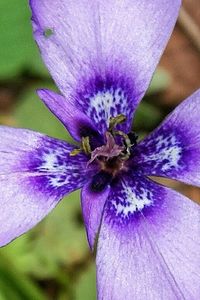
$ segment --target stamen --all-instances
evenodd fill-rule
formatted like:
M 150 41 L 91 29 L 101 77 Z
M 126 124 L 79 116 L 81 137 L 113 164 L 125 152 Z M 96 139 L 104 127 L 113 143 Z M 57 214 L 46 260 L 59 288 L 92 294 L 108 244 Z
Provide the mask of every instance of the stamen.
M 112 134 L 122 136 L 124 140 L 127 147 L 129 147 L 130 143 L 130 140 L 127 134 L 126 135 L 123 131 L 117 130 L 112 132 L 114 133 Z
M 79 153 L 83 150 L 79 148 L 77 149 L 72 150 L 69 154 L 71 156 L 75 156 L 79 154 Z
M 91 150 L 89 138 L 87 135 L 86 137 L 82 137 L 82 146 L 84 153 L 88 155 L 89 154 L 92 152 Z
M 112 132 L 113 135 L 118 135 L 122 137 L 123 137 L 124 147 L 125 145 L 125 152 L 124 150 L 123 155 L 120 156 L 122 160 L 127 160 L 129 158 L 130 154 L 131 154 L 130 149 L 137 144 L 137 137 L 138 139 L 137 135 L 134 134 L 136 133 L 131 132 L 127 134 L 126 135 L 123 131 L 117 130 Z
M 75 149 L 70 152 L 70 156 L 74 156 L 78 155 L 82 150 L 86 155 L 88 155 L 92 153 L 90 145 L 89 137 L 87 135 L 86 137 L 82 137 L 81 146 L 81 148 L 79 148 Z
M 109 123 L 109 131 L 113 132 L 112 131 L 117 125 L 122 123 L 126 121 L 126 116 L 122 114 L 120 114 L 115 117 L 111 117 Z

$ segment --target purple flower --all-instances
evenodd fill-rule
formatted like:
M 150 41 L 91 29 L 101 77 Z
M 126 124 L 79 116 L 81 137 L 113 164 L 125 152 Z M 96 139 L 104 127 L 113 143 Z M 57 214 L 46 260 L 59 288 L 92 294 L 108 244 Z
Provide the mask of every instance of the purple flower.
M 128 300 L 137 299 L 146 300 L 177 299 L 198 300 L 200 293 L 200 278 L 198 274 L 200 265 L 200 211 L 199 206 L 177 192 L 153 182 L 147 176 L 153 175 L 171 178 L 200 187 L 200 90 L 180 104 L 164 121 L 160 126 L 141 142 L 137 142 L 137 137 L 131 130 L 131 124 L 135 111 L 149 84 L 153 73 L 174 26 L 180 6 L 180 0 L 39 0 L 31 0 L 31 4 L 34 35 L 44 60 L 62 95 L 48 90 L 38 90 L 38 95 L 69 131 L 75 140 L 80 141 L 80 148 L 33 131 L 0 127 L 0 205 L 0 245 L 5 245 L 34 226 L 58 203 L 63 196 L 82 187 L 81 203 L 90 249 L 96 248 L 98 299 L 115 300 Z

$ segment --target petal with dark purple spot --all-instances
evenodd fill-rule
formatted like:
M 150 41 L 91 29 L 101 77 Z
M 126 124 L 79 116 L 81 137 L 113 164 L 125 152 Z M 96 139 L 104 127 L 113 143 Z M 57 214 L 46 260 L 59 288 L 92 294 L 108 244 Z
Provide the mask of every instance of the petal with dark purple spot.
M 194 94 L 184 101 L 165 119 L 163 123 L 148 136 L 138 145 L 133 153 L 133 170 L 134 168 L 146 175 L 162 176 L 172 178 L 193 185 L 200 186 L 200 90 L 194 93 Z
M 0 246 L 5 245 L 34 226 L 54 208 L 64 195 L 82 187 L 94 173 L 92 169 L 86 169 L 87 158 L 84 155 L 80 154 L 75 157 L 71 157 L 69 153 L 75 148 L 66 143 L 29 130 L 16 129 L 1 126 L 0 129 L 0 222 Z
M 198 272 L 200 265 L 200 244 L 199 240 L 200 228 L 200 209 L 198 205 L 178 193 L 139 176 L 130 179 L 125 177 L 124 180 L 119 181 L 113 186 L 105 207 L 100 230 L 97 248 L 97 273 L 98 295 L 99 300 L 107 299 L 114 300 L 118 300 L 125 299 L 130 300 L 134 299 L 138 300 L 145 299 L 151 300 L 170 299 L 174 300 L 179 299 L 198 299 L 200 292 L 200 277 Z
M 36 41 L 40 48 L 42 56 L 61 92 L 67 98 L 73 99 L 75 104 L 94 120 L 99 130 L 103 133 L 108 126 L 110 117 L 120 114 L 126 115 L 128 121 L 120 128 L 126 131 L 130 130 L 132 115 L 149 85 L 150 81 L 176 21 L 181 2 L 180 0 L 126 0 L 122 1 L 110 0 L 91 1 L 85 0 L 70 0 L 66 1 L 60 0 L 51 1 L 47 0 L 30 0 L 30 6 L 32 10 L 32 17 L 34 34 Z

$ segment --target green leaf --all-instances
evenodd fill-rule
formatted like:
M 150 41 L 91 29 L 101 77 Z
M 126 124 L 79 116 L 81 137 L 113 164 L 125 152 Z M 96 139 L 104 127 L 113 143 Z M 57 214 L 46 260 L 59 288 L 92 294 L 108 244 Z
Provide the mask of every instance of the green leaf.
M 84 226 L 81 220 L 80 197 L 79 192 L 75 192 L 62 200 L 60 204 L 40 223 L 34 228 L 27 233 L 20 237 L 4 248 L 0 249 L 0 255 L 6 255 L 17 269 L 24 273 L 31 274 L 40 279 L 49 278 L 56 278 L 61 271 L 60 266 L 65 266 L 78 263 L 77 262 L 83 261 L 89 250 Z
M 30 300 L 45 300 L 46 298 L 41 292 L 37 286 L 26 276 L 25 276 L 20 272 L 16 269 L 10 260 L 6 258 L 6 256 L 1 254 L 0 257 L 0 289 L 3 295 L 5 295 L 5 299 L 19 300 L 23 299 Z
M 169 73 L 168 73 L 164 70 L 162 68 L 158 68 L 154 75 L 149 88 L 147 92 L 147 95 L 155 94 L 159 92 L 161 92 L 167 89 L 170 83 L 171 79 Z
M 31 266 L 38 260 L 37 256 L 32 247 L 32 241 L 31 232 L 29 232 L 19 237 L 19 238 L 13 241 L 5 247 L 0 248 L 0 257 L 3 256 L 7 257 L 12 264 L 14 268 L 15 268 L 24 274 L 27 273 L 31 274 Z
M 84 226 L 79 220 L 79 216 L 81 215 L 80 204 L 80 197 L 79 192 L 75 192 L 63 199 L 60 203 L 44 221 L 42 222 L 40 227 L 36 228 L 37 234 L 36 233 L 37 239 L 34 240 L 33 249 L 37 252 L 38 262 L 32 266 L 32 271 L 37 276 L 43 276 L 45 277 L 58 271 L 58 265 L 65 265 L 72 264 L 83 259 L 88 251 L 88 246 Z
M 86 299 L 89 300 L 95 300 L 96 298 L 96 281 L 95 270 L 95 266 L 94 264 L 90 266 L 88 270 L 81 274 L 81 276 L 78 283 L 77 283 L 75 291 L 76 292 L 76 296 L 75 299 L 78 300 Z
M 0 300 L 6 300 L 5 295 L 4 296 L 3 292 L 1 288 L 1 284 L 0 286 Z M 8 298 L 7 297 L 7 299 L 8 299 Z
M 37 131 L 41 132 L 50 136 L 66 140 L 72 141 L 67 131 L 61 123 L 49 110 L 38 97 L 35 90 L 39 87 L 38 86 L 34 86 L 27 91 L 21 96 L 20 101 L 17 105 L 16 110 L 15 108 L 14 116 L 16 120 L 16 127 L 23 127 L 31 129 Z M 54 85 L 47 85 L 43 84 L 43 88 L 46 87 L 51 89 L 55 89 Z
M 156 127 L 162 119 L 162 112 L 157 108 L 151 104 L 144 101 L 142 101 L 139 106 L 136 112 L 134 119 L 134 129 L 137 130 L 144 130 L 149 131 Z
M 47 71 L 40 57 L 39 52 L 33 38 L 32 32 L 31 21 L 30 23 L 31 13 L 28 4 L 28 0 L 0 0 L 0 33 L 1 31 L 0 38 L 0 78 L 4 78 L 14 76 L 18 73 L 23 69 L 30 69 L 34 72 L 47 75 Z

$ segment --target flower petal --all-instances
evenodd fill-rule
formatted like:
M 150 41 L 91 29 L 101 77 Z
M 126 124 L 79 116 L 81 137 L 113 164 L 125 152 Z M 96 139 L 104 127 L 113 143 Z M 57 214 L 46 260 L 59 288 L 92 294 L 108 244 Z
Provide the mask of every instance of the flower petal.
M 73 137 L 76 140 L 80 141 L 82 136 L 89 135 L 96 135 L 98 138 L 98 133 L 91 121 L 84 113 L 78 110 L 75 106 L 65 99 L 65 97 L 54 92 L 46 89 L 42 89 L 37 91 L 38 95 L 41 99 L 53 113 L 54 113 L 67 129 Z
M 137 167 L 139 171 L 146 175 L 152 175 L 168 177 L 193 185 L 200 186 L 200 90 L 199 90 L 184 101 L 165 119 L 163 123 L 140 143 L 137 147 L 133 159 L 133 168 Z
M 137 176 L 130 179 L 126 178 L 116 183 L 111 192 L 106 205 L 99 235 L 97 251 L 97 266 L 98 300 L 104 299 L 117 300 L 125 299 L 129 300 L 136 299 L 150 299 L 154 300 L 167 299 L 188 299 L 193 300 L 198 299 L 200 292 L 200 277 L 198 273 L 200 265 L 200 244 L 199 240 L 200 228 L 200 209 L 198 205 L 176 192 L 162 186 L 156 184 L 149 180 Z
M 81 200 L 83 216 L 87 233 L 88 241 L 91 249 L 94 249 L 96 237 L 97 237 L 103 213 L 103 209 L 106 201 L 108 197 L 109 191 L 110 190 L 109 186 L 105 186 L 102 191 L 101 189 L 100 191 L 93 188 L 93 186 L 92 182 L 90 182 L 83 187 L 81 195 Z
M 64 195 L 73 191 L 83 186 L 87 181 L 92 171 L 86 169 L 86 164 L 87 158 L 83 155 L 78 155 L 72 158 L 68 153 L 75 148 L 65 142 L 54 139 L 32 131 L 5 127 L 1 126 L 0 129 L 0 222 L 0 246 L 4 245 L 31 228 L 41 220 L 59 201 Z
M 43 0 L 39 1 L 30 0 L 34 33 L 35 38 L 40 48 L 42 56 L 61 92 L 68 98 L 74 99 L 76 105 L 95 121 L 100 131 L 104 132 L 108 125 L 110 117 L 115 116 L 121 113 L 127 115 L 127 123 L 122 128 L 127 131 L 130 127 L 132 115 L 148 86 L 158 62 L 174 26 L 180 5 L 181 0 L 123 0 L 78 1 L 70 0 L 66 1 L 60 0 L 53 1 Z

